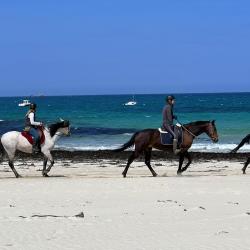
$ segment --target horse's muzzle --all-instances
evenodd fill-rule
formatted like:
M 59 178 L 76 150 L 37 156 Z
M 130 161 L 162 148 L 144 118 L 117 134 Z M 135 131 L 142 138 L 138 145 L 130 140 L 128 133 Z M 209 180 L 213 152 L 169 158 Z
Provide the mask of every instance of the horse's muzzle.
M 213 142 L 216 143 L 220 140 L 217 138 L 212 138 Z

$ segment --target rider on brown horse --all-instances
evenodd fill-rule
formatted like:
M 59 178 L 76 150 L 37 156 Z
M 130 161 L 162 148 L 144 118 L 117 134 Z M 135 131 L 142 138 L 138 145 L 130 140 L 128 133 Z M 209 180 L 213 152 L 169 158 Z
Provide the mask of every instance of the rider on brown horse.
M 172 134 L 173 138 L 173 150 L 174 154 L 176 154 L 180 153 L 180 149 L 177 149 L 178 143 L 176 134 L 174 131 L 174 125 L 173 120 L 175 119 L 176 121 L 177 117 L 178 116 L 175 116 L 173 112 L 173 108 L 175 103 L 175 97 L 171 95 L 166 98 L 166 104 L 163 109 L 162 113 L 163 117 L 163 122 L 162 129 Z

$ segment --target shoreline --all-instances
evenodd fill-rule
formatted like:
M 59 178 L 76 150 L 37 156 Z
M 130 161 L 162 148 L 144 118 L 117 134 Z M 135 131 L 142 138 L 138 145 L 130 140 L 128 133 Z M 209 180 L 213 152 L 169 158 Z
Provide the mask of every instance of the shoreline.
M 111 150 L 86 151 L 79 151 L 57 150 L 52 150 L 52 154 L 55 160 L 58 159 L 63 160 L 61 159 L 71 160 L 77 162 L 87 160 L 94 160 L 103 159 L 110 160 L 108 159 L 116 160 L 114 159 L 121 160 L 127 160 L 132 151 L 114 152 Z M 238 153 L 234 154 L 230 153 L 219 153 L 207 152 L 209 153 L 201 152 L 195 152 L 191 151 L 190 154 L 194 161 L 201 160 L 228 160 L 233 161 L 246 160 L 246 158 L 250 157 L 250 153 Z M 152 152 L 152 161 L 159 160 L 178 160 L 178 156 L 173 155 L 173 153 L 171 152 L 158 151 L 156 150 Z M 16 159 L 42 159 L 42 154 L 34 155 L 18 152 L 16 155 Z M 138 159 L 140 160 L 144 158 L 142 154 Z

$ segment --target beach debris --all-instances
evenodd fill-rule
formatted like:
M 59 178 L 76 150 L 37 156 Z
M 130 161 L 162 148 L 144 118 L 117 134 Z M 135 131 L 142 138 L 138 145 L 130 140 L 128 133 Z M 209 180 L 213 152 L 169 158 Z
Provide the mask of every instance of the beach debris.
M 232 202 L 230 201 L 226 203 L 229 203 L 227 204 L 239 205 L 239 203 L 237 202 Z
M 198 207 L 201 208 L 199 209 L 206 210 L 204 207 L 200 206 Z
M 161 203 L 165 203 L 169 202 L 176 203 L 177 205 L 178 201 L 170 200 L 157 200 L 157 202 Z
M 163 166 L 163 164 L 159 163 L 155 163 L 155 166 Z
M 78 213 L 80 214 L 75 215 L 75 217 L 82 218 L 84 218 L 84 213 L 82 212 Z
M 226 231 L 222 230 L 223 231 L 220 231 L 214 234 L 217 235 L 224 234 L 228 234 L 230 232 Z
M 246 212 L 247 215 L 250 215 L 250 212 Z
M 69 166 L 71 165 L 68 163 L 63 163 L 63 165 L 64 167 Z
M 73 216 L 62 216 L 58 215 L 46 214 L 35 214 L 30 217 L 31 218 L 49 218 L 47 217 L 54 218 L 74 218 L 72 217 L 80 218 L 84 218 L 84 214 L 85 213 L 81 212 L 80 213 Z M 19 216 L 17 217 L 25 219 L 29 217 L 24 216 Z

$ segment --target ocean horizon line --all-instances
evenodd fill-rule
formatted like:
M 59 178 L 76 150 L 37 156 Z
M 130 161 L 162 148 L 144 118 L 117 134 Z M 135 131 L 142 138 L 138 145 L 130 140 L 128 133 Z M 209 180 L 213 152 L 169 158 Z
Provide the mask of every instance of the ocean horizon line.
M 224 91 L 220 92 L 179 92 L 151 93 L 135 93 L 109 94 L 78 94 L 58 95 L 49 95 L 45 94 L 39 95 L 23 95 L 17 96 L 15 95 L 11 96 L 5 95 L 7 96 L 1 96 L 0 94 L 0 98 L 34 98 L 53 97 L 74 97 L 93 96 L 131 96 L 154 95 L 166 95 L 170 94 L 177 95 L 193 95 L 208 94 L 206 95 L 215 94 L 249 94 L 250 92 L 250 91 L 230 91 L 222 92 Z

